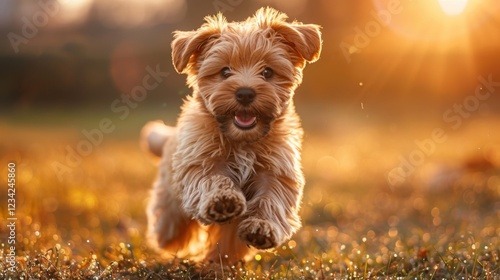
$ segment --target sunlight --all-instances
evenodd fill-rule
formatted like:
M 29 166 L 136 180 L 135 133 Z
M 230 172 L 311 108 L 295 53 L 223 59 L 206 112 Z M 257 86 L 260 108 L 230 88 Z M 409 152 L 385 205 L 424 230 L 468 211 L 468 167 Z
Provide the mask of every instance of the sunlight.
M 145 1 L 125 0 L 121 0 L 117 1 L 95 1 L 98 16 L 105 26 L 112 28 L 120 27 L 121 28 L 129 28 L 141 26 L 148 26 L 157 24 L 161 22 L 175 22 L 183 19 L 186 13 L 187 5 L 185 0 L 149 0 Z
M 462 13 L 465 9 L 467 4 L 467 0 L 438 0 L 438 2 L 444 12 L 448 15 L 458 15 Z
M 375 37 L 371 40 L 373 49 L 378 42 L 381 51 L 386 46 L 398 45 L 397 51 L 392 52 L 391 60 L 376 66 L 379 73 L 392 73 L 385 76 L 373 76 L 373 82 L 383 85 L 392 81 L 392 75 L 403 70 L 407 73 L 406 80 L 401 82 L 402 86 L 408 93 L 412 88 L 404 85 L 412 85 L 420 80 L 427 91 L 442 95 L 454 95 L 461 90 L 463 83 L 444 82 L 444 77 L 454 77 L 472 86 L 474 82 L 474 74 L 477 69 L 473 46 L 476 42 L 471 41 L 475 34 L 488 26 L 488 19 L 483 13 L 485 5 L 484 1 L 450 0 L 438 0 L 429 5 L 428 1 L 413 1 L 401 3 L 400 13 L 387 14 L 391 7 L 391 0 L 373 0 L 374 8 L 372 15 L 379 15 L 379 18 L 385 19 L 386 26 L 390 33 L 385 34 L 381 31 L 379 37 L 385 36 L 383 40 Z M 410 56 L 413 62 L 410 66 L 404 63 Z M 432 69 L 432 71 L 426 71 L 422 69 Z
M 58 14 L 58 19 L 60 23 L 64 25 L 79 24 L 83 23 L 87 18 L 93 3 L 93 0 L 75 0 L 71 1 L 60 1 L 61 5 L 61 10 L 62 12 Z

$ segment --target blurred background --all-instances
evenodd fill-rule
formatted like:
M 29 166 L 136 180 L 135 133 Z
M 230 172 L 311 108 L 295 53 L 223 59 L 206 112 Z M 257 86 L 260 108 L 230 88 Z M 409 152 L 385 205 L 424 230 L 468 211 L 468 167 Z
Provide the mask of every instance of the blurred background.
M 222 11 L 229 21 L 242 21 L 263 6 L 272 6 L 288 14 L 290 19 L 322 25 L 324 45 L 320 60 L 306 67 L 302 86 L 297 90 L 296 103 L 305 131 L 303 160 L 307 183 L 303 212 L 306 225 L 328 224 L 338 231 L 354 232 L 353 236 L 378 228 L 395 239 L 398 235 L 397 226 L 424 226 L 423 234 L 436 226 L 446 233 L 445 221 L 464 223 L 455 230 L 467 229 L 482 237 L 500 235 L 496 224 L 500 215 L 500 9 L 498 0 L 287 0 L 209 0 L 106 0 L 2 0 L 0 5 L 0 152 L 2 172 L 6 172 L 7 161 L 18 162 L 19 211 L 27 217 L 24 223 L 31 233 L 26 233 L 28 243 L 41 237 L 32 232 L 55 228 L 49 239 L 98 242 L 96 236 L 112 232 L 142 240 L 145 226 L 144 207 L 156 169 L 138 147 L 139 130 L 148 120 L 159 119 L 174 125 L 183 98 L 191 91 L 185 85 L 185 76 L 177 74 L 172 66 L 170 45 L 173 30 L 196 30 L 203 22 L 203 17 Z M 450 212 L 453 205 L 461 205 L 468 211 Z M 119 242 L 120 238 L 108 236 L 106 242 Z M 428 197 L 447 198 L 433 203 Z
M 140 84 L 147 65 L 156 66 L 172 74 L 141 103 L 154 106 L 179 101 L 179 96 L 187 93 L 183 76 L 176 75 L 170 60 L 170 45 L 173 30 L 192 30 L 203 24 L 203 17 L 222 11 L 230 21 L 246 19 L 259 7 L 269 5 L 287 13 L 289 17 L 307 23 L 315 23 L 323 26 L 324 46 L 321 61 L 307 69 L 305 81 L 297 97 L 299 103 L 319 103 L 337 107 L 361 110 L 362 102 L 366 113 L 376 114 L 380 112 L 401 115 L 424 111 L 426 115 L 435 110 L 441 111 L 472 93 L 478 84 L 478 77 L 492 75 L 494 80 L 500 80 L 500 47 L 499 2 L 494 0 L 442 0 L 422 1 L 394 0 L 348 1 L 342 0 L 324 1 L 293 0 L 285 2 L 274 0 L 249 1 L 235 0 L 196 1 L 182 0 L 148 0 L 144 1 L 122 0 L 110 1 L 74 0 L 6 1 L 0 4 L 0 30 L 2 37 L 0 48 L 0 101 L 3 108 L 27 110 L 35 108 L 105 106 L 122 94 L 129 94 L 134 86 Z M 481 110 L 499 110 L 496 97 L 482 105 Z

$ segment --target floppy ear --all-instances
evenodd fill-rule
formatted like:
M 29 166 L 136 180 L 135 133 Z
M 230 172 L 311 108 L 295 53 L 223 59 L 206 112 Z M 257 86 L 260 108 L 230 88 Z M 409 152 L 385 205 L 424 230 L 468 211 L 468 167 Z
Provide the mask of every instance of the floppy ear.
M 219 37 L 222 29 L 226 24 L 226 20 L 220 13 L 217 16 L 205 18 L 206 22 L 197 31 L 174 31 L 174 39 L 171 45 L 172 49 L 172 60 L 175 68 L 178 73 L 186 73 L 189 68 L 190 64 L 195 62 L 196 58 L 202 51 L 204 46 L 210 41 Z
M 291 23 L 286 22 L 287 15 L 271 7 L 264 7 L 257 10 L 254 17 L 258 25 L 262 28 L 270 28 L 278 34 L 280 34 L 286 43 L 293 48 L 296 53 L 307 62 L 315 62 L 319 57 L 321 52 L 322 44 L 321 34 L 319 25 L 311 24 L 304 24 L 295 21 Z
M 191 60 L 192 56 L 195 57 L 200 53 L 203 46 L 210 38 L 213 34 L 209 32 L 195 31 L 175 31 L 174 34 L 174 39 L 172 43 L 172 60 L 175 68 L 178 73 L 185 73 L 187 69 L 188 64 L 193 61 Z
M 322 44 L 321 34 L 319 25 L 311 24 L 302 24 L 294 22 L 295 23 L 280 23 L 272 27 L 277 33 L 281 34 L 290 46 L 304 59 L 308 62 L 314 62 L 318 60 L 321 52 Z

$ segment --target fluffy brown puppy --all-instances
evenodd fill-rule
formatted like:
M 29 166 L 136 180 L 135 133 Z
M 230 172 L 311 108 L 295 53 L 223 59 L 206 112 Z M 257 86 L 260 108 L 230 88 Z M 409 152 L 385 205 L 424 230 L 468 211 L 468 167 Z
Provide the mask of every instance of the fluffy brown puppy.
M 322 43 L 319 25 L 286 22 L 287 16 L 271 8 L 262 8 L 245 21 L 229 23 L 221 14 L 206 18 L 206 23 L 194 31 L 175 31 L 172 46 L 172 59 L 176 70 L 187 75 L 187 83 L 194 91 L 185 101 L 176 127 L 169 127 L 159 123 L 149 123 L 143 130 L 144 143 L 149 150 L 162 158 L 147 211 L 149 222 L 149 239 L 158 247 L 178 256 L 232 262 L 251 256 L 252 248 L 265 249 L 279 246 L 301 227 L 299 212 L 304 184 L 301 162 L 301 146 L 303 131 L 293 103 L 294 91 L 302 80 L 302 71 L 307 62 L 314 62 L 319 58 Z

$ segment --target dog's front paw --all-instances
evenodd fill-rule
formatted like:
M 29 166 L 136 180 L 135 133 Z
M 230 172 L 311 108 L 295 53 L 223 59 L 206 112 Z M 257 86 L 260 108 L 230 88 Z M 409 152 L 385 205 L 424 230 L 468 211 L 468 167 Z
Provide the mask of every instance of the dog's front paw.
M 236 189 L 233 182 L 227 177 L 221 175 L 217 175 L 211 177 L 206 183 L 211 190 L 207 195 L 207 197 L 203 198 L 200 206 L 199 217 L 198 217 L 201 222 L 205 224 L 220 223 L 224 223 L 230 221 L 230 220 L 243 214 L 246 210 L 246 200 L 242 192 Z
M 265 220 L 254 218 L 250 218 L 241 222 L 238 230 L 238 234 L 241 240 L 250 245 L 258 249 L 268 249 L 279 245 L 284 242 L 283 237 L 278 228 L 270 222 Z

